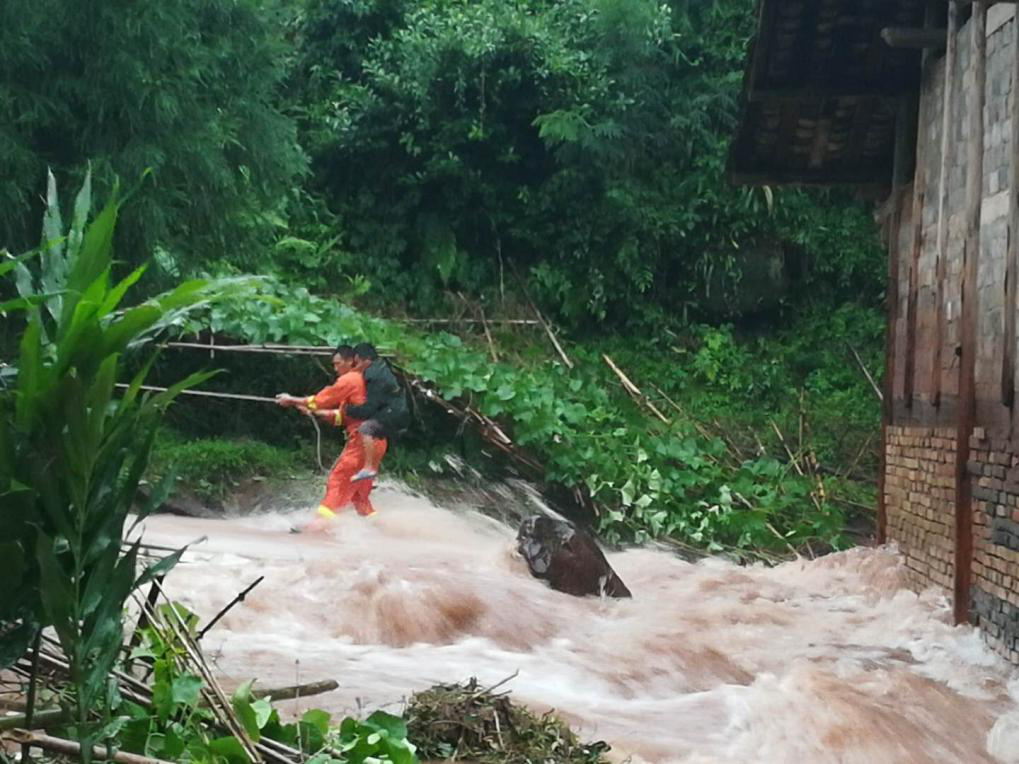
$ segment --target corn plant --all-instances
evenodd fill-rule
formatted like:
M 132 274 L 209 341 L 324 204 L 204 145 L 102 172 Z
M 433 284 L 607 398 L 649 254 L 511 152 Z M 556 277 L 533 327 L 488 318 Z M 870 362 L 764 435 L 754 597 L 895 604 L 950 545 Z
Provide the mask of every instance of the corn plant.
M 161 394 L 149 394 L 141 389 L 155 354 L 151 341 L 194 309 L 242 286 L 242 282 L 190 281 L 129 308 L 121 305 L 145 269 L 140 267 L 118 282 L 113 280 L 112 243 L 119 207 L 116 195 L 89 224 L 90 190 L 88 177 L 77 196 L 70 228 L 64 235 L 54 179 L 50 175 L 42 243 L 35 256 L 5 261 L 3 278 L 14 274 L 19 297 L 0 308 L 25 312 L 13 387 L 0 391 L 0 613 L 0 668 L 22 656 L 43 627 L 53 627 L 69 662 L 75 730 L 85 762 L 117 696 L 109 676 L 122 644 L 124 605 L 134 588 L 172 567 L 180 553 L 138 572 L 138 541 L 124 548 L 128 523 L 163 411 L 180 391 L 203 380 L 207 374 L 191 375 Z M 163 500 L 169 488 L 169 479 L 157 486 L 135 516 L 135 523 Z M 122 387 L 117 384 L 128 367 L 138 369 Z

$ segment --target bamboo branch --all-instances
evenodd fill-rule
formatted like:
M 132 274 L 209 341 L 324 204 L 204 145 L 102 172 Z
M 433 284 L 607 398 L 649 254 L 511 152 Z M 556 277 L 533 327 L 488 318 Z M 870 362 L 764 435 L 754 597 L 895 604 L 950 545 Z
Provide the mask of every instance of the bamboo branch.
M 78 758 L 82 753 L 80 744 L 73 741 L 55 737 L 41 733 L 18 729 L 8 733 L 7 737 L 23 745 L 34 746 L 55 753 Z M 118 764 L 174 764 L 165 760 L 123 752 L 110 753 L 105 746 L 95 745 L 92 754 L 94 759 L 105 761 L 112 761 Z
M 626 375 L 613 361 L 608 355 L 603 353 L 602 358 L 620 380 L 626 392 L 637 401 L 642 403 L 661 421 L 668 425 L 670 421 L 654 404 Z
M 164 623 L 183 647 L 192 664 L 197 669 L 205 684 L 203 693 L 220 722 L 234 735 L 249 758 L 253 762 L 260 762 L 261 758 L 245 728 L 238 719 L 232 705 L 206 663 L 197 644 L 191 639 L 188 627 L 184 622 L 172 601 L 158 582 L 153 582 L 169 606 L 170 617 L 165 619 Z M 154 617 L 154 613 L 150 613 L 150 617 Z
M 34 713 L 0 717 L 0 731 L 7 731 L 17 729 L 43 729 L 49 726 L 70 720 L 69 712 L 64 709 L 57 708 L 38 711 Z
M 855 348 L 847 344 L 848 347 L 864 375 L 870 384 L 872 389 L 877 397 L 879 401 L 883 401 L 883 393 L 882 391 L 865 365 Z
M 479 314 L 484 333 L 489 346 L 490 352 L 493 362 L 498 362 L 499 358 L 492 335 L 490 331 L 483 307 L 479 304 L 478 306 Z
M 568 368 L 571 370 L 575 367 L 572 360 L 568 357 L 551 328 L 535 304 L 531 301 L 531 305 L 542 326 L 558 354 Z

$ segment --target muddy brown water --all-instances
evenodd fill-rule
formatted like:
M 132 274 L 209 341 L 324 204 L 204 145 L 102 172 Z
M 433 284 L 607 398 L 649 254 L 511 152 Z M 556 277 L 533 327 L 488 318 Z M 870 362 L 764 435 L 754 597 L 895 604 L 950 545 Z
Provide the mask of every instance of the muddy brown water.
M 224 520 L 155 516 L 144 522 L 143 535 L 149 543 L 175 545 L 206 536 L 167 579 L 170 593 L 208 620 L 246 584 L 263 574 L 265 580 L 204 637 L 203 646 L 228 685 L 253 677 L 265 688 L 334 677 L 341 684 L 337 691 L 289 704 L 290 712 L 317 706 L 338 714 L 361 713 L 380 707 L 398 713 L 410 693 L 437 683 L 468 679 L 493 684 L 517 673 L 504 687 L 536 710 L 554 708 L 586 738 L 609 741 L 617 760 L 701 764 L 731 762 L 902 764 L 914 762 L 1019 762 L 1019 691 L 1012 668 L 992 654 L 970 627 L 952 627 L 948 601 L 934 590 L 917 595 L 903 588 L 900 560 L 892 549 L 860 549 L 775 567 L 740 567 L 718 559 L 688 563 L 663 550 L 637 549 L 607 555 L 635 596 L 632 600 L 577 599 L 550 590 L 532 577 L 514 551 L 514 529 L 466 508 L 446 509 L 391 483 L 377 490 L 378 515 L 367 520 L 350 513 L 339 516 L 329 535 L 291 535 L 287 528 L 308 514 L 274 513 Z

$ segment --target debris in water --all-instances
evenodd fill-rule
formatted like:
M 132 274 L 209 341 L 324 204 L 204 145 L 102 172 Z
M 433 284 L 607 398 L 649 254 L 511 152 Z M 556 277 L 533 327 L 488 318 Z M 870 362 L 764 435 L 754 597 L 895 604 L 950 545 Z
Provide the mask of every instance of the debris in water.
M 435 759 L 469 760 L 481 764 L 527 764 L 531 762 L 580 763 L 597 764 L 606 760 L 602 755 L 610 749 L 605 742 L 581 743 L 570 729 L 551 712 L 538 716 L 522 706 L 512 704 L 507 693 L 494 693 L 494 688 L 479 688 L 477 680 L 473 678 L 462 684 L 438 685 L 413 695 L 404 715 L 408 725 L 408 739 L 413 741 L 422 760 Z

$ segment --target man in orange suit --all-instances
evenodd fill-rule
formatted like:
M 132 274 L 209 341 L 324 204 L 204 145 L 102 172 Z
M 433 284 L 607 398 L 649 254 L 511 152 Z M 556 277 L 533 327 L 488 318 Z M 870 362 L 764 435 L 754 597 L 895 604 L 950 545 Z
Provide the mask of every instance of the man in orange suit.
M 373 484 L 373 480 L 351 481 L 351 477 L 365 466 L 364 444 L 359 429 L 362 420 L 343 417 L 347 405 L 359 405 L 365 403 L 365 385 L 362 374 L 355 367 L 354 349 L 349 345 L 339 345 L 333 355 L 332 362 L 337 375 L 336 381 L 312 396 L 298 397 L 283 393 L 277 395 L 277 403 L 283 407 L 293 407 L 336 426 L 344 426 L 347 434 L 346 445 L 334 465 L 327 479 L 326 492 L 318 508 L 316 517 L 305 527 L 311 531 L 323 531 L 339 510 L 349 503 L 353 504 L 359 515 L 366 517 L 375 513 L 369 497 Z M 388 443 L 384 439 L 376 441 L 378 459 L 385 453 Z

